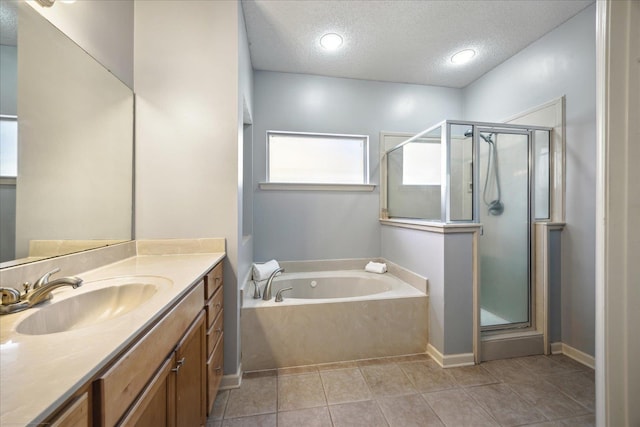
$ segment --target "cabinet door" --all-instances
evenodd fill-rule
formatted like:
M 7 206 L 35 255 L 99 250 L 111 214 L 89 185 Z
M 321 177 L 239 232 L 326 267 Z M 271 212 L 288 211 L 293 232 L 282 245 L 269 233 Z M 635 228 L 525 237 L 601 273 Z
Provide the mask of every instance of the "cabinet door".
M 172 381 L 173 377 L 171 374 L 175 363 L 175 358 L 172 356 L 166 360 L 129 411 L 120 424 L 121 426 L 152 427 L 171 427 L 175 426 L 175 409 L 173 406 L 174 385 Z
M 174 369 L 176 382 L 176 424 L 181 427 L 201 426 L 205 424 L 205 403 L 206 396 L 205 387 L 206 375 L 205 368 L 206 364 L 205 323 L 204 310 L 196 319 L 176 349 L 176 365 Z

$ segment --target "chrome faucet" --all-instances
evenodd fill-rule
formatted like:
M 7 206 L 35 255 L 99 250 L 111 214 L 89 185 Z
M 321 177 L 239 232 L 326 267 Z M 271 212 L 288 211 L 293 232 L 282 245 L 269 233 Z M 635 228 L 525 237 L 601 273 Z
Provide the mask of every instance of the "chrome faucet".
M 69 277 L 63 277 L 44 284 L 40 286 L 27 295 L 27 300 L 30 307 L 38 304 L 53 297 L 51 293 L 54 290 L 60 287 L 66 286 L 70 286 L 75 289 L 81 286 L 83 280 L 78 277 L 73 276 Z
M 82 278 L 73 276 L 60 278 L 49 282 L 49 276 L 61 270 L 57 268 L 46 273 L 35 282 L 32 287 L 28 282 L 23 285 L 25 291 L 23 295 L 17 290 L 13 288 L 0 288 L 2 296 L 2 303 L 0 306 L 0 314 L 8 314 L 22 311 L 53 298 L 52 291 L 63 286 L 70 286 L 75 289 L 82 285 Z
M 271 273 L 270 277 L 268 278 L 267 282 L 263 291 L 263 295 L 262 299 L 266 301 L 270 300 L 272 296 L 272 283 L 276 275 L 285 271 L 285 269 L 281 267 Z
M 56 268 L 41 276 L 40 278 L 35 281 L 32 287 L 34 290 L 48 283 L 50 276 L 60 271 L 60 268 Z
M 289 288 L 285 288 L 281 289 L 276 293 L 275 300 L 276 303 L 283 302 L 283 296 L 282 294 L 286 291 L 292 290 L 294 288 L 292 287 L 287 287 Z

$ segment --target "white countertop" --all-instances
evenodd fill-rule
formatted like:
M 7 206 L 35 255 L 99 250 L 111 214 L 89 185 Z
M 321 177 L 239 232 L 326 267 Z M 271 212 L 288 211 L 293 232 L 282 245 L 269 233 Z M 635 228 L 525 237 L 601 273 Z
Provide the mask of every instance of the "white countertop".
M 211 268 L 225 257 L 224 253 L 136 256 L 77 275 L 84 280 L 83 286 L 75 290 L 67 286 L 53 291 L 54 299 L 41 305 L 44 306 L 107 285 L 103 279 L 124 276 L 154 275 L 169 278 L 174 284 L 160 290 L 150 299 L 134 310 L 119 317 L 86 327 L 69 331 L 44 335 L 23 335 L 15 331 L 17 324 L 40 308 L 36 307 L 17 313 L 0 316 L 0 426 L 19 426 L 41 422 L 99 371 L 163 312 L 176 301 Z

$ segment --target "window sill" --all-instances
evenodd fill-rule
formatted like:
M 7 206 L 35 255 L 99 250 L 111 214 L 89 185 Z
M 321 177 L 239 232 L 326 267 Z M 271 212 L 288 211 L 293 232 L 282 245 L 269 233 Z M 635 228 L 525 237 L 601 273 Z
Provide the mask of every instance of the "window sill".
M 6 177 L 2 176 L 4 177 L 0 177 L 0 185 L 16 185 L 17 181 L 17 178 L 13 177 Z
M 335 191 L 358 192 L 370 192 L 374 190 L 376 186 L 375 184 L 333 184 L 311 183 L 282 183 L 264 182 L 259 184 L 260 190 L 275 191 Z

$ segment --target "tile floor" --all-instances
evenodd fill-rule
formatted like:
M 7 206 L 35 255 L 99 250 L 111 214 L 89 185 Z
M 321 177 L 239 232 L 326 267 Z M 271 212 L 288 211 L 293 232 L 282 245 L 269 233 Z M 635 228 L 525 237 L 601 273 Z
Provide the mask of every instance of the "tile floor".
M 246 373 L 240 388 L 219 393 L 207 427 L 346 427 L 474 426 L 595 426 L 594 410 L 595 400 L 594 371 L 562 355 L 528 357 L 487 362 L 477 366 L 442 369 L 425 354 L 392 358 L 378 359 Z

